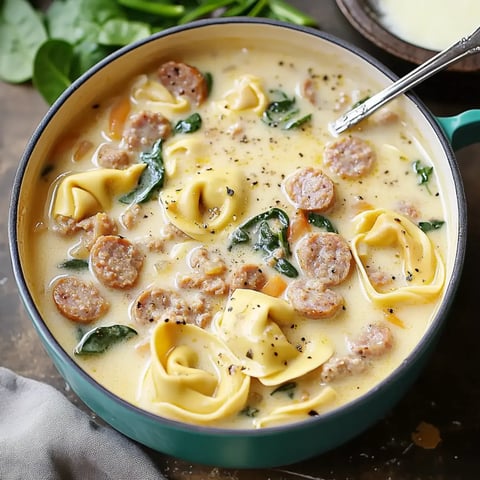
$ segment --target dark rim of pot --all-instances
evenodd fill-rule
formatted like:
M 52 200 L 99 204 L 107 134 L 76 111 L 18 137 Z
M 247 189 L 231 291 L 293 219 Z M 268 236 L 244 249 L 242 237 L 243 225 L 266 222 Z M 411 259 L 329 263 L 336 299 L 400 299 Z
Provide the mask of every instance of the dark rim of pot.
M 9 213 L 8 232 L 10 251 L 14 275 L 19 289 L 20 295 L 31 318 L 50 347 L 79 376 L 104 395 L 125 408 L 159 423 L 175 429 L 219 436 L 264 436 L 281 431 L 293 431 L 341 416 L 356 408 L 369 403 L 371 398 L 380 395 L 399 379 L 409 367 L 425 354 L 439 332 L 450 308 L 461 276 L 466 245 L 466 201 L 461 178 L 452 148 L 444 133 L 428 109 L 413 93 L 406 94 L 416 105 L 437 135 L 447 156 L 451 174 L 457 189 L 457 199 L 459 215 L 458 243 L 455 260 L 455 267 L 446 291 L 442 304 L 421 340 L 400 365 L 378 384 L 358 398 L 329 412 L 322 413 L 317 416 L 289 424 L 258 429 L 238 429 L 213 427 L 190 424 L 162 417 L 133 405 L 105 388 L 84 371 L 59 344 L 43 320 L 27 287 L 20 260 L 17 241 L 17 229 L 19 194 L 24 174 L 30 157 L 45 128 L 63 104 L 82 84 L 99 71 L 126 53 L 160 38 L 184 31 L 205 27 L 226 24 L 258 24 L 297 31 L 326 40 L 355 54 L 393 80 L 398 78 L 392 71 L 365 51 L 343 40 L 323 31 L 269 19 L 232 17 L 228 18 L 206 19 L 170 28 L 119 49 L 98 63 L 76 80 L 67 88 L 50 108 L 31 137 L 22 156 L 13 184 Z

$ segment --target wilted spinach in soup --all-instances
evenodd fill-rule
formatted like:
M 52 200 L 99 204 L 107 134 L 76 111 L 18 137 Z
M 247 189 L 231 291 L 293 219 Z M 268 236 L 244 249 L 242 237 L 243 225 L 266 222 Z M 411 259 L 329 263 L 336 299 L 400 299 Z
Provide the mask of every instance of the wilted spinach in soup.
M 34 198 L 39 198 L 33 244 L 36 301 L 54 335 L 84 369 L 106 387 L 133 404 L 166 417 L 190 423 L 251 428 L 259 428 L 306 419 L 324 413 L 363 394 L 397 367 L 421 338 L 443 295 L 447 243 L 444 203 L 433 162 L 398 100 L 337 139 L 328 134 L 328 123 L 373 93 L 376 87 L 356 69 L 328 55 L 314 59 L 232 44 L 219 50 L 185 52 L 182 58 L 160 60 L 155 68 L 136 77 L 118 93 L 86 109 L 83 124 L 65 133 L 48 157 Z

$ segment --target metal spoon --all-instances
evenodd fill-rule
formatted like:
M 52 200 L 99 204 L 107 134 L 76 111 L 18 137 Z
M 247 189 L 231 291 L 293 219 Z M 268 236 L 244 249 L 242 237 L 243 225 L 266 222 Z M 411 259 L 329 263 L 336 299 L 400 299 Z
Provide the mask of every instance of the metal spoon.
M 431 58 L 383 90 L 371 97 L 336 120 L 336 121 L 329 124 L 330 133 L 336 136 L 357 123 L 397 96 L 412 88 L 424 80 L 466 56 L 480 52 L 480 26 L 477 30 Z

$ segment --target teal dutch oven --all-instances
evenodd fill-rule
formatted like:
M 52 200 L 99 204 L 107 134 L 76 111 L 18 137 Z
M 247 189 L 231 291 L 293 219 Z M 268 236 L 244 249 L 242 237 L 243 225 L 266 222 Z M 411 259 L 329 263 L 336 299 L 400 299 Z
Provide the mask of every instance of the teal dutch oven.
M 451 221 L 458 232 L 447 267 L 449 273 L 444 300 L 420 342 L 397 369 L 368 393 L 336 410 L 294 424 L 251 430 L 223 429 L 185 424 L 156 416 L 130 404 L 108 391 L 83 371 L 53 337 L 35 304 L 31 294 L 23 258 L 28 245 L 24 213 L 29 206 L 21 199 L 39 171 L 39 160 L 51 144 L 52 139 L 78 105 L 90 102 L 101 88 L 114 78 L 125 79 L 136 69 L 135 65 L 155 56 L 156 52 L 205 38 L 217 42 L 223 37 L 254 38 L 261 42 L 287 41 L 293 45 L 319 51 L 326 46 L 341 55 L 354 58 L 383 80 L 386 85 L 397 78 L 386 67 L 358 48 L 321 31 L 267 20 L 241 18 L 200 21 L 167 30 L 118 51 L 95 66 L 68 88 L 50 109 L 32 136 L 22 157 L 14 183 L 9 216 L 9 239 L 14 273 L 23 303 L 44 346 L 60 374 L 87 406 L 106 422 L 127 436 L 155 450 L 196 463 L 236 468 L 253 468 L 286 465 L 312 457 L 334 448 L 358 435 L 380 419 L 399 401 L 420 373 L 440 334 L 459 283 L 465 254 L 466 232 L 466 202 L 461 178 L 453 150 L 475 142 L 480 138 L 480 111 L 469 111 L 454 117 L 435 118 L 415 94 L 406 95 L 424 135 L 436 156 L 441 159 L 441 168 L 447 179 L 451 208 Z

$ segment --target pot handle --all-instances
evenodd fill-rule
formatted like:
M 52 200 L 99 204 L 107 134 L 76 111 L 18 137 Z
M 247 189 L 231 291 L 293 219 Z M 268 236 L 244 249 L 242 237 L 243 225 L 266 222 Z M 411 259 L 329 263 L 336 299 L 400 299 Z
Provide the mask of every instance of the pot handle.
M 454 150 L 458 150 L 463 147 L 479 142 L 480 142 L 480 109 L 473 110 L 469 110 L 455 116 L 443 117 L 435 117 L 449 139 Z

